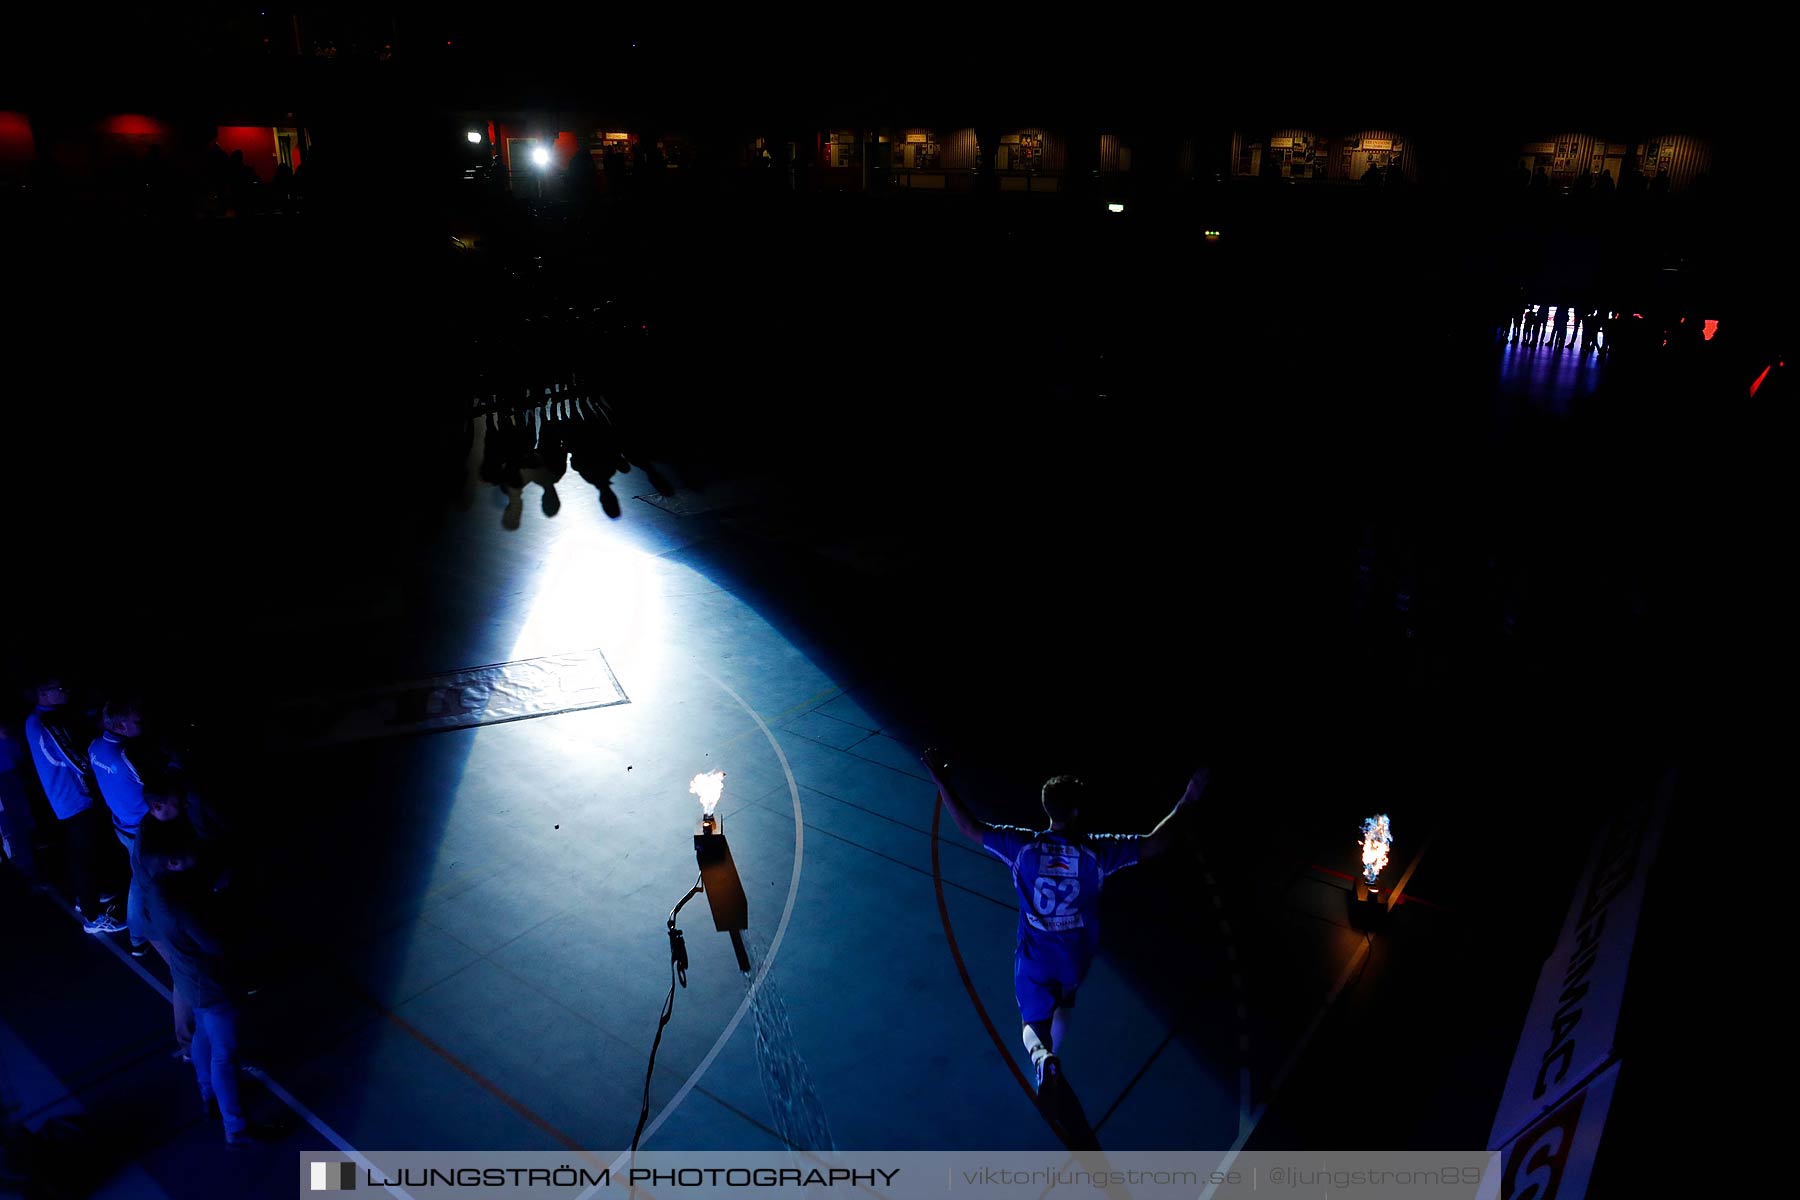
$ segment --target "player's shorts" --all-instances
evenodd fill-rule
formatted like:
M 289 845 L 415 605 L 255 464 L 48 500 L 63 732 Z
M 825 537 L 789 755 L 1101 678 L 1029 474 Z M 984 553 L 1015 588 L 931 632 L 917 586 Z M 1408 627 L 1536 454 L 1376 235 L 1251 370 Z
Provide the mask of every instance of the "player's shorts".
M 1023 1023 L 1030 1024 L 1050 1019 L 1055 1008 L 1074 1008 L 1078 989 L 1091 965 L 1091 955 L 1074 952 L 1059 952 L 1040 946 L 1020 943 L 1015 952 L 1015 995 Z

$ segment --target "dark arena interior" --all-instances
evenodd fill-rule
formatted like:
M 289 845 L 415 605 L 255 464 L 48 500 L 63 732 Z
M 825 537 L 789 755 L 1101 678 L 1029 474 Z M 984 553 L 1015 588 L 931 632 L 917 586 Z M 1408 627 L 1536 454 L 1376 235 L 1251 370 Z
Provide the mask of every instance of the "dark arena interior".
M 1549 33 L 1521 10 L 1466 36 L 1418 15 L 1051 16 L 863 12 L 855 17 L 219 5 L 189 12 L 30 7 L 0 32 L 0 211 L 5 231 L 7 610 L 0 646 L 0 1196 L 262 1197 L 341 1186 L 432 1197 L 387 1152 L 598 1166 L 647 1161 L 824 1163 L 1007 1152 L 1058 1162 L 1209 1156 L 1221 1172 L 1348 1153 L 1485 1156 L 1482 1196 L 1536 1200 L 1664 1194 L 1671 1146 L 1704 1161 L 1755 1105 L 1724 1073 L 1769 1062 L 1781 1018 L 1760 1013 L 1782 801 L 1744 767 L 1775 736 L 1781 500 L 1792 447 L 1793 119 L 1772 34 L 1623 21 Z

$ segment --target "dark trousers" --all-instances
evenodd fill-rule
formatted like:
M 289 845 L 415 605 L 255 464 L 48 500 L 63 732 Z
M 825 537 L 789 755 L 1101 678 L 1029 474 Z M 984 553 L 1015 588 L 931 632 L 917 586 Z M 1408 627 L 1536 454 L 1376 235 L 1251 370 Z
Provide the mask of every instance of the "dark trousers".
M 99 913 L 96 862 L 98 834 L 95 809 L 91 806 L 81 812 L 59 820 L 58 825 L 62 833 L 71 898 L 76 907 L 91 918 Z
M 92 917 L 101 912 L 100 895 L 116 893 L 122 860 L 108 817 L 101 805 L 92 805 L 81 812 L 57 822 L 63 834 L 72 899 L 85 915 Z
M 237 1012 L 228 1000 L 218 1004 L 194 1008 L 194 1033 L 190 1052 L 202 1097 L 216 1099 L 228 1142 L 243 1133 L 246 1125 L 239 1097 L 237 1045 Z

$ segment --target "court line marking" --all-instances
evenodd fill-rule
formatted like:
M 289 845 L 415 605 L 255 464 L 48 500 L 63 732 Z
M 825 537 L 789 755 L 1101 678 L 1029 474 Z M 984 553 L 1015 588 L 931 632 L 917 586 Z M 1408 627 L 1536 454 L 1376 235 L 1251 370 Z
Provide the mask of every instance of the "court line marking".
M 1222 889 L 1203 850 L 1196 844 L 1194 848 L 1194 858 L 1201 868 L 1218 918 L 1218 928 L 1225 941 L 1225 954 L 1235 1001 L 1235 1012 L 1238 1028 L 1237 1046 L 1240 1060 L 1238 1075 L 1238 1125 L 1240 1133 L 1252 1122 L 1253 1084 L 1250 1056 L 1251 1039 L 1245 986 L 1233 929 L 1228 917 Z
M 1271 1083 L 1267 1100 L 1248 1114 L 1248 1120 L 1241 1124 L 1239 1135 L 1215 1170 L 1221 1174 L 1228 1172 L 1262 1118 L 1278 1097 L 1279 1091 L 1327 1014 L 1347 985 L 1354 970 L 1370 951 L 1372 938 L 1365 936 L 1343 969 L 1329 994 L 1316 1013 Z M 1211 1200 L 1218 1188 L 1217 1182 L 1209 1182 L 1199 1195 L 1198 1200 Z
M 834 832 L 814 824 L 811 829 L 818 834 L 849 846 L 875 857 L 926 877 L 931 877 L 931 871 L 864 844 L 851 837 Z M 1009 911 L 1017 912 L 1017 901 L 1008 902 L 971 886 L 950 881 L 944 881 L 945 885 L 958 890 L 975 898 L 987 901 Z M 759 802 L 752 802 L 751 806 L 770 811 Z M 827 799 L 836 799 L 823 793 Z M 818 791 L 810 786 L 807 790 Z
M 1435 837 L 1435 828 L 1428 834 L 1388 896 L 1386 907 L 1390 912 L 1399 905 L 1405 889 L 1430 847 Z
M 926 837 L 932 836 L 931 828 L 917 826 L 873 808 L 847 800 L 823 788 L 812 785 L 805 785 L 807 790 L 845 807 L 864 813 Z M 949 847 L 969 855 L 973 859 L 991 863 L 993 857 L 984 850 L 958 842 L 950 842 Z M 1016 897 L 997 902 L 1008 908 L 1017 907 Z M 884 765 L 864 759 L 874 765 Z

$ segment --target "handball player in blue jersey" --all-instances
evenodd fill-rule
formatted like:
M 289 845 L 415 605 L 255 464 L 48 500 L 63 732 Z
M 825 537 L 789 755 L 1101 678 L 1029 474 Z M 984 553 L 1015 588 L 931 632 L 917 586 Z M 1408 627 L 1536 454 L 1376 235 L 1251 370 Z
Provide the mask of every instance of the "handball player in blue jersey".
M 1041 801 L 1050 825 L 1044 830 L 995 825 L 976 819 L 947 782 L 947 766 L 940 751 L 928 748 L 922 756 L 958 829 L 1008 866 L 1021 904 L 1014 969 L 1015 992 L 1022 1019 L 1024 1043 L 1035 1065 L 1040 1094 L 1057 1085 L 1061 1076 L 1058 1053 L 1064 1046 L 1067 1018 L 1098 947 L 1098 894 L 1109 875 L 1162 854 L 1173 841 L 1176 815 L 1203 795 L 1210 776 L 1206 768 L 1195 773 L 1175 807 L 1148 835 L 1087 833 L 1081 826 L 1084 784 L 1071 774 L 1053 777 L 1042 786 Z

